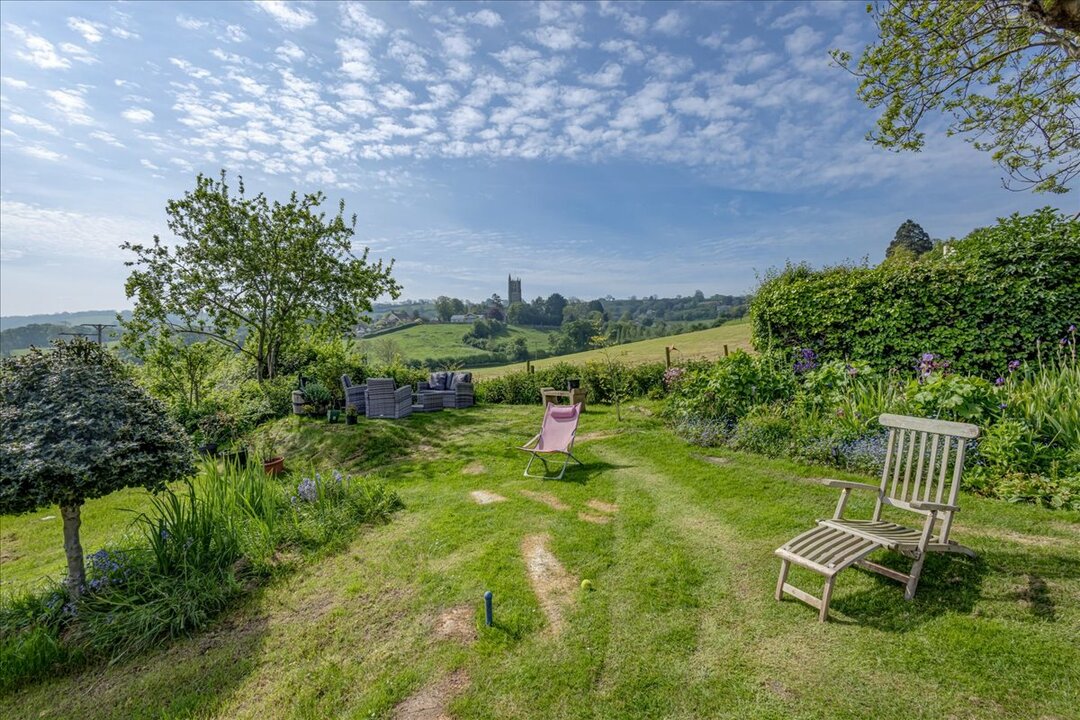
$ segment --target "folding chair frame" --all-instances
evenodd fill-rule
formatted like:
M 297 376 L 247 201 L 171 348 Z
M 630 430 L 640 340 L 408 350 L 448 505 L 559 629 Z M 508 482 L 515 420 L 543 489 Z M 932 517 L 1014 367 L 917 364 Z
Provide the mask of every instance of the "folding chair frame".
M 570 460 L 573 459 L 579 466 L 585 466 L 582 462 L 572 454 L 573 443 L 571 442 L 569 451 L 547 451 L 546 454 L 560 454 L 565 456 L 564 461 L 558 475 L 551 475 L 549 468 L 548 461 L 543 452 L 535 450 L 529 446 L 538 441 L 541 435 L 538 434 L 524 445 L 518 448 L 530 453 L 530 458 L 523 474 L 526 477 L 541 479 L 563 479 Z M 540 459 L 544 467 L 544 474 L 530 474 L 530 468 L 535 459 Z

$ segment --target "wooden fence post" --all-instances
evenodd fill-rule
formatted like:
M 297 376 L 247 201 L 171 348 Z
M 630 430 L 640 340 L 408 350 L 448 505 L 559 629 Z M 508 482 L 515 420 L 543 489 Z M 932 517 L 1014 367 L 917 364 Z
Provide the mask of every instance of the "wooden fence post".
M 724 343 L 723 347 L 724 357 L 728 357 L 729 352 L 728 351 L 728 345 Z

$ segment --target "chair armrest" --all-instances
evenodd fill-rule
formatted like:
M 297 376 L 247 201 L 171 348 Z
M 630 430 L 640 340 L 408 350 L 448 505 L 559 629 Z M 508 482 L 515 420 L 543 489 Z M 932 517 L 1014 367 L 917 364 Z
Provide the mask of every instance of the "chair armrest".
M 960 511 L 958 506 L 926 501 L 916 501 L 918 500 L 909 502 L 909 506 L 917 510 L 936 512 L 944 512 L 948 511 L 953 512 Z
M 460 382 L 455 385 L 455 391 L 471 394 L 474 391 L 473 384 L 468 382 Z
M 828 487 L 841 489 L 858 490 L 863 490 L 876 493 L 880 492 L 878 486 L 855 482 L 830 479 L 824 479 L 820 482 Z
M 395 390 L 395 400 L 403 400 L 406 396 L 410 398 L 412 397 L 412 390 L 410 386 L 404 386 Z

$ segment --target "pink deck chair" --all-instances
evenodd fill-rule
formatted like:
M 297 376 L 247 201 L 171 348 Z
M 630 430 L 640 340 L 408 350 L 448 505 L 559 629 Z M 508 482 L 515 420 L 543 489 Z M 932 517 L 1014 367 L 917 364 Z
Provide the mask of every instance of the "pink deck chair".
M 570 406 L 547 405 L 540 433 L 518 448 L 531 454 L 523 476 L 544 479 L 562 479 L 571 458 L 581 466 L 582 462 L 571 454 L 581 410 L 581 403 Z M 547 459 L 544 454 L 560 454 L 564 456 L 564 462 L 557 476 L 549 475 Z M 531 465 L 538 458 L 544 465 L 545 473 L 541 475 L 530 474 Z

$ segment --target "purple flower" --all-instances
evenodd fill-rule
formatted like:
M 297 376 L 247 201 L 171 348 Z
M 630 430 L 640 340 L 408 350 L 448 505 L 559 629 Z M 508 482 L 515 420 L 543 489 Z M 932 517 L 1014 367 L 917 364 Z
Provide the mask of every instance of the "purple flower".
M 935 359 L 935 355 L 932 353 L 924 353 L 921 357 L 921 361 L 924 363 L 930 363 Z
M 812 349 L 808 348 L 798 349 L 798 358 L 794 364 L 793 369 L 795 373 L 800 374 L 817 368 L 816 355 Z
M 317 498 L 318 492 L 317 485 L 314 479 L 310 478 L 304 478 L 299 484 L 297 494 L 300 499 L 306 502 L 314 502 Z
M 333 470 L 333 475 L 335 482 L 339 485 L 343 484 L 344 477 L 342 473 L 338 470 Z
M 995 380 L 995 385 L 1000 386 L 1004 385 L 1005 383 L 1005 378 L 1000 376 Z
M 1070 334 L 1075 333 L 1076 331 L 1076 325 L 1071 323 L 1067 330 Z
M 999 409 L 1004 409 L 1007 407 L 1007 403 L 1003 402 L 999 404 Z
M 1008 370 L 1011 372 L 1016 371 L 1020 367 L 1021 363 L 1019 360 L 1013 360 L 1008 363 Z
M 855 376 L 859 372 L 857 368 L 849 364 L 850 365 L 846 365 L 846 371 L 849 376 Z
M 1069 339 L 1066 337 L 1064 337 L 1060 339 L 1059 343 L 1061 346 L 1065 346 L 1069 344 Z

